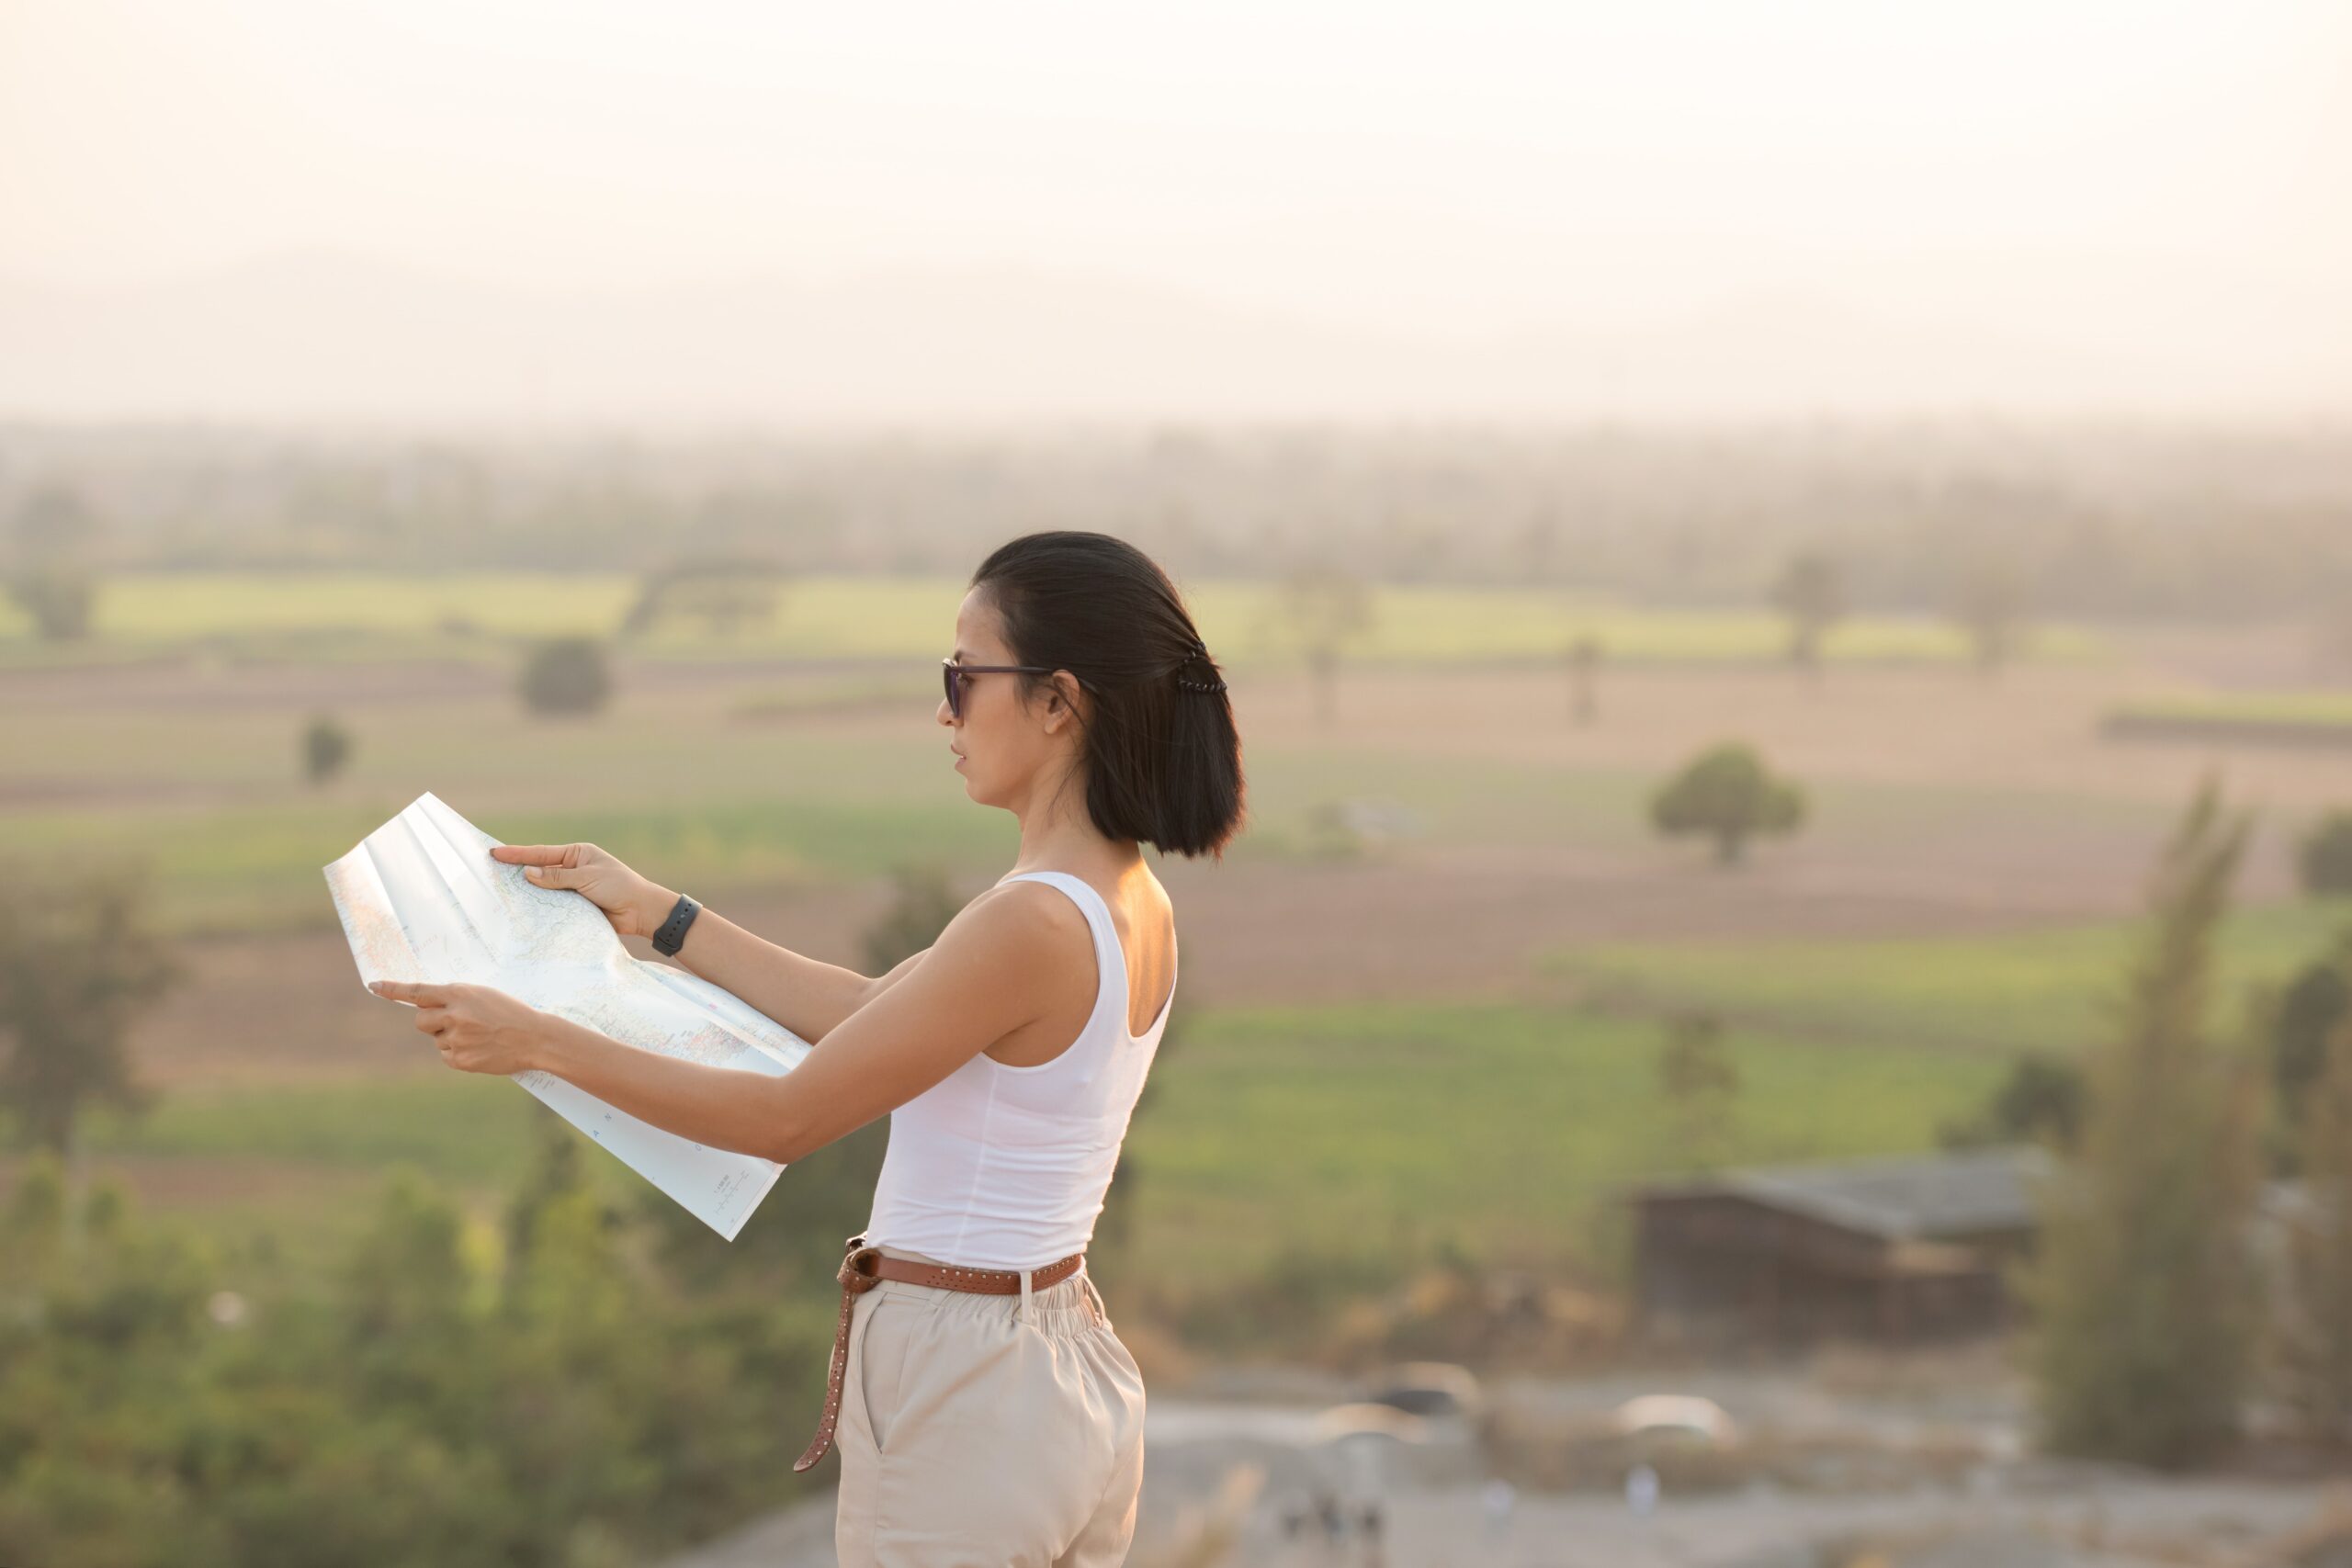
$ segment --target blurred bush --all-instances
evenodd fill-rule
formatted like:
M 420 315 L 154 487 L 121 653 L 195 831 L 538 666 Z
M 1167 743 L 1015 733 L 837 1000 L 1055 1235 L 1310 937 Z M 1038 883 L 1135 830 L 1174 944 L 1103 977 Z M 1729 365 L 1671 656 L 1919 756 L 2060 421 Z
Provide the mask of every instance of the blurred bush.
M 2311 830 L 2300 844 L 2299 861 L 2301 886 L 2312 896 L 2352 895 L 2352 809 L 2339 809 L 2326 814 Z
M 354 747 L 350 732 L 330 716 L 322 715 L 313 718 L 304 731 L 302 750 L 306 776 L 312 786 L 322 784 L 341 772 L 346 763 Z
M 546 639 L 534 647 L 521 671 L 517 688 L 526 706 L 535 713 L 552 715 L 592 713 L 603 707 L 610 695 L 612 682 L 605 653 L 598 640 L 579 636 Z

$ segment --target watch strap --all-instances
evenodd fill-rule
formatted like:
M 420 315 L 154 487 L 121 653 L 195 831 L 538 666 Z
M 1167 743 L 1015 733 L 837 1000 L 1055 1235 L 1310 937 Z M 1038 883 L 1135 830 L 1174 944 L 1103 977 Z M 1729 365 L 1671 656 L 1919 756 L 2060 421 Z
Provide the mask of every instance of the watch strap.
M 651 938 L 651 943 L 657 953 L 666 956 L 674 955 L 681 948 L 688 929 L 701 907 L 690 896 L 681 895 L 666 919 Z

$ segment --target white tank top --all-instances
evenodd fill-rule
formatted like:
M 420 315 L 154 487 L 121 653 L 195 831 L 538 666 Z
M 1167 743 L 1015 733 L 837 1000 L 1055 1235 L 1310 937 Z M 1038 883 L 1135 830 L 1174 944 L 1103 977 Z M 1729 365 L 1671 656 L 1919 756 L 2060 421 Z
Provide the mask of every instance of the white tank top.
M 868 1244 L 888 1245 L 965 1267 L 1022 1269 L 1040 1267 L 1085 1247 L 1102 1208 L 1132 1112 L 1173 1005 L 1174 951 L 1169 999 L 1144 1035 L 1129 1035 L 1130 988 L 1124 953 L 1106 902 L 1086 880 L 1067 872 L 1037 871 L 1000 878 L 1042 880 L 1063 889 L 1080 905 L 1091 929 L 1099 982 L 1093 1009 L 1073 1043 L 1046 1064 L 1008 1066 L 980 1051 L 935 1086 L 891 1111 L 886 1156 L 865 1234 Z

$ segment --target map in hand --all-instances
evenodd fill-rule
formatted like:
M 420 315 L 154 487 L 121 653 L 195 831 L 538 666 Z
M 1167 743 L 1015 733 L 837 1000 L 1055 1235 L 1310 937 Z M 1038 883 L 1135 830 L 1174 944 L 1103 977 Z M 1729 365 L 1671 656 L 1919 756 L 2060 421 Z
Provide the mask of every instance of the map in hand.
M 481 984 L 642 1049 L 715 1066 L 778 1076 L 797 1067 L 812 1045 L 729 992 L 684 970 L 632 957 L 597 907 L 574 891 L 533 886 L 518 866 L 492 859 L 492 840 L 428 791 L 323 871 L 363 984 L 384 980 Z M 785 1168 L 773 1160 L 703 1145 L 627 1115 L 552 1074 L 531 1070 L 513 1079 L 730 1241 Z

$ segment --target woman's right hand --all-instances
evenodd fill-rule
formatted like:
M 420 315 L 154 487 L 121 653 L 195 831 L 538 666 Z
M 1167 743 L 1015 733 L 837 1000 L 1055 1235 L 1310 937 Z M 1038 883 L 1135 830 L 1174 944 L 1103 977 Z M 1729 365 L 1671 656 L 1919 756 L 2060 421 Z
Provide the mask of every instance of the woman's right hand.
M 538 886 L 572 890 L 581 894 L 602 909 L 618 936 L 651 936 L 677 902 L 676 895 L 634 872 L 612 854 L 591 843 L 573 843 L 562 845 L 496 845 L 490 850 L 492 857 L 505 863 L 525 865 L 526 877 Z

